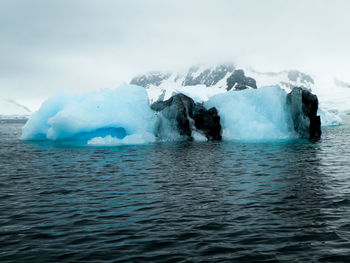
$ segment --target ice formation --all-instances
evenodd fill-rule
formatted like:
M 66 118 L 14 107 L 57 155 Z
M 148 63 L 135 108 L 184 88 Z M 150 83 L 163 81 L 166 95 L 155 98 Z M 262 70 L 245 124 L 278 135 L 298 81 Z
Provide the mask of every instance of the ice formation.
M 121 139 L 117 137 L 113 137 L 112 135 L 107 135 L 104 137 L 95 137 L 87 141 L 88 146 L 89 145 L 96 146 L 107 146 L 105 145 L 111 146 L 126 145 L 130 145 L 143 144 L 149 142 L 153 142 L 155 139 L 154 135 L 150 133 L 146 132 L 145 134 L 138 134 L 128 135 L 124 137 Z
M 277 85 L 272 87 L 266 87 L 255 90 L 249 89 L 237 92 L 235 91 L 228 91 L 227 93 L 214 96 L 205 103 L 205 107 L 216 107 L 221 118 L 221 123 L 223 127 L 223 139 L 232 140 L 266 140 L 287 139 L 297 137 L 292 130 L 291 117 L 286 107 L 286 92 Z
M 30 119 L 24 127 L 22 134 L 22 139 L 27 140 L 85 140 L 92 144 L 101 144 L 103 137 L 107 141 L 111 141 L 115 144 L 120 141 L 128 143 L 134 142 L 146 142 L 154 140 L 153 131 L 155 120 L 155 113 L 150 109 L 147 94 L 144 88 L 132 85 L 124 85 L 114 90 L 103 90 L 99 92 L 92 92 L 79 95 L 75 95 L 61 94 L 44 102 L 40 109 L 32 115 Z
M 139 144 L 157 141 L 182 140 L 184 136 L 181 131 L 175 129 L 179 123 L 179 116 L 183 116 L 189 123 L 189 130 L 185 127 L 187 138 L 200 141 L 217 137 L 226 140 L 262 141 L 271 140 L 281 140 L 297 138 L 298 134 L 295 130 L 295 116 L 292 118 L 291 109 L 287 102 L 287 94 L 286 87 L 275 86 L 261 87 L 257 89 L 248 88 L 238 91 L 233 89 L 229 91 L 219 86 L 222 80 L 217 79 L 215 73 L 226 77 L 232 73 L 222 69 L 209 74 L 207 80 L 203 74 L 192 74 L 183 79 L 181 83 L 194 81 L 200 78 L 202 84 L 191 86 L 178 86 L 171 75 L 157 75 L 157 82 L 158 86 L 151 83 L 145 87 L 125 84 L 114 90 L 104 90 L 75 95 L 67 94 L 60 94 L 44 102 L 39 110 L 33 114 L 23 129 L 22 140 L 63 140 L 78 141 L 88 145 L 110 145 Z M 177 111 L 183 107 L 171 107 L 167 110 L 150 108 L 152 104 L 157 100 L 165 101 L 180 93 L 185 95 L 193 100 L 191 108 L 186 106 L 183 111 L 187 114 L 170 113 L 173 110 Z M 322 123 L 328 125 L 339 124 L 340 120 L 335 113 L 319 109 L 318 113 L 321 117 Z M 221 124 L 219 136 L 213 136 L 208 133 L 210 124 L 207 128 L 203 123 L 209 124 L 211 118 L 215 119 L 215 111 Z M 143 78 L 138 81 L 148 82 L 148 78 Z M 207 86 L 208 82 L 217 84 L 213 86 Z M 175 126 L 171 116 L 178 122 Z M 193 113 L 188 112 L 189 108 L 194 109 Z M 198 115 L 199 110 L 203 115 Z

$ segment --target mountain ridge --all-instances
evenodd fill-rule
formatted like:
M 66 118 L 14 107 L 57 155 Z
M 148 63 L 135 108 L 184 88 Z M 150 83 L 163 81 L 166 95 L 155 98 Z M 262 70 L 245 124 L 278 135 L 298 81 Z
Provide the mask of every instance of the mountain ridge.
M 273 85 L 280 84 L 280 86 L 289 88 L 293 86 L 299 86 L 311 90 L 315 82 L 311 76 L 298 70 L 285 70 L 277 72 L 265 72 L 257 71 L 252 68 L 246 68 L 238 67 L 233 64 L 221 64 L 212 66 L 198 65 L 189 67 L 185 72 L 176 73 L 157 71 L 152 71 L 135 77 L 131 79 L 130 84 L 138 85 L 147 88 L 151 86 L 161 86 L 166 81 L 171 80 L 179 86 L 187 86 L 204 85 L 207 87 L 217 87 L 230 89 L 229 85 L 227 85 L 227 79 L 237 72 L 245 77 L 254 79 L 257 83 L 257 87 L 266 86 L 263 80 L 261 84 L 259 83 L 260 77 L 269 78 L 271 83 L 268 85 Z M 279 77 L 279 81 L 274 80 L 274 78 Z M 242 86 L 238 89 L 241 90 Z

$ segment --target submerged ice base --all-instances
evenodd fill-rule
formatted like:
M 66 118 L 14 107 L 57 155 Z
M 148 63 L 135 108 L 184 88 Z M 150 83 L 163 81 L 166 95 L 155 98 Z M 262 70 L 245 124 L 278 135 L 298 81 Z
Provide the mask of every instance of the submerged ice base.
M 181 140 L 182 136 L 163 120 L 161 114 L 151 109 L 148 96 L 145 88 L 133 85 L 124 85 L 114 90 L 104 90 L 76 95 L 63 94 L 52 98 L 43 103 L 40 109 L 33 114 L 23 129 L 22 140 L 65 140 L 82 142 L 87 145 L 109 145 L 140 144 L 158 141 Z M 298 137 L 294 130 L 290 111 L 286 102 L 287 92 L 278 86 L 249 89 L 241 91 L 230 91 L 212 96 L 202 104 L 207 110 L 215 106 L 220 118 L 222 138 L 226 140 L 262 141 L 294 139 Z M 192 139 L 202 141 L 205 137 L 196 128 L 189 132 Z M 159 131 L 159 120 L 163 121 L 162 131 Z

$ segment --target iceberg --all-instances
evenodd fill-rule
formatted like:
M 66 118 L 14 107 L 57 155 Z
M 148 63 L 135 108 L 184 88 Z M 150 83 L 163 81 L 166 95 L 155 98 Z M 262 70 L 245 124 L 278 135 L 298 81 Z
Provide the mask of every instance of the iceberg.
M 264 87 L 257 89 L 248 89 L 237 92 L 233 90 L 226 93 L 214 96 L 204 103 L 206 108 L 215 107 L 220 115 L 223 128 L 222 137 L 227 140 L 245 140 L 249 141 L 262 140 L 275 140 L 296 138 L 297 136 L 292 127 L 293 125 L 291 116 L 286 104 L 286 99 L 287 93 L 277 85 L 270 87 Z
M 318 110 L 318 115 L 320 115 L 322 121 L 321 123 L 322 127 L 333 126 L 337 126 L 343 124 L 343 121 L 339 115 L 339 112 L 336 110 L 329 110 L 325 108 L 321 107 L 319 107 Z
M 141 87 L 133 85 L 123 85 L 114 90 L 102 90 L 98 92 L 91 92 L 76 95 L 62 94 L 45 101 L 38 111 L 34 113 L 23 128 L 22 135 L 22 140 L 81 140 L 88 141 L 92 144 L 100 144 L 101 138 L 107 137 L 108 142 L 114 142 L 122 140 L 125 137 L 129 137 L 128 142 L 130 142 L 130 136 L 138 136 L 138 141 L 147 142 L 155 140 L 153 129 L 156 119 L 155 113 L 150 109 L 147 93 L 145 89 Z M 153 136 L 143 136 L 150 133 Z
M 255 141 L 282 140 L 298 138 L 318 138 L 320 134 L 319 126 L 319 118 L 316 114 L 318 103 L 316 96 L 297 87 L 289 94 L 279 86 L 262 87 L 258 89 L 245 89 L 240 91 L 232 90 L 222 93 L 213 92 L 209 97 L 208 92 L 204 93 L 208 98 L 194 99 L 180 92 L 163 101 L 157 101 L 150 105 L 150 99 L 145 88 L 138 86 L 125 84 L 114 90 L 104 90 L 73 95 L 69 94 L 61 94 L 49 99 L 43 103 L 39 110 L 33 114 L 22 130 L 22 140 L 52 140 L 77 141 L 86 145 L 98 146 L 103 145 L 111 145 L 140 144 L 158 141 L 191 140 L 201 141 L 210 140 L 234 140 Z M 191 92 L 199 96 L 199 87 L 195 87 Z M 312 126 L 317 129 L 315 135 L 311 131 Z M 306 101 L 307 96 L 313 99 L 310 103 Z M 313 119 L 317 119 L 316 126 L 312 123 Z M 209 87 L 201 86 L 207 91 Z

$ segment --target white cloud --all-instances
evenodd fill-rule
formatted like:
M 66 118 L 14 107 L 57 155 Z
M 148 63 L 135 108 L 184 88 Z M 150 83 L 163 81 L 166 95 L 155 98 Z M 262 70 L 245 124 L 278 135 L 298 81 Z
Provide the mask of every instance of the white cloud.
M 296 68 L 310 72 L 322 71 L 348 81 L 347 68 L 349 68 L 350 47 L 350 18 L 348 14 L 350 2 L 345 0 L 293 1 L 272 0 L 266 1 L 255 0 L 177 1 L 114 1 L 110 0 L 100 1 L 85 0 L 71 1 L 36 1 L 2 0 L 0 12 L 0 86 L 2 97 L 12 98 L 22 102 L 42 100 L 60 90 L 77 92 L 90 89 L 109 88 L 129 79 L 134 75 L 147 70 L 180 68 L 200 62 L 225 61 L 233 61 L 243 64 L 249 64 L 263 70 L 278 70 L 284 68 Z

